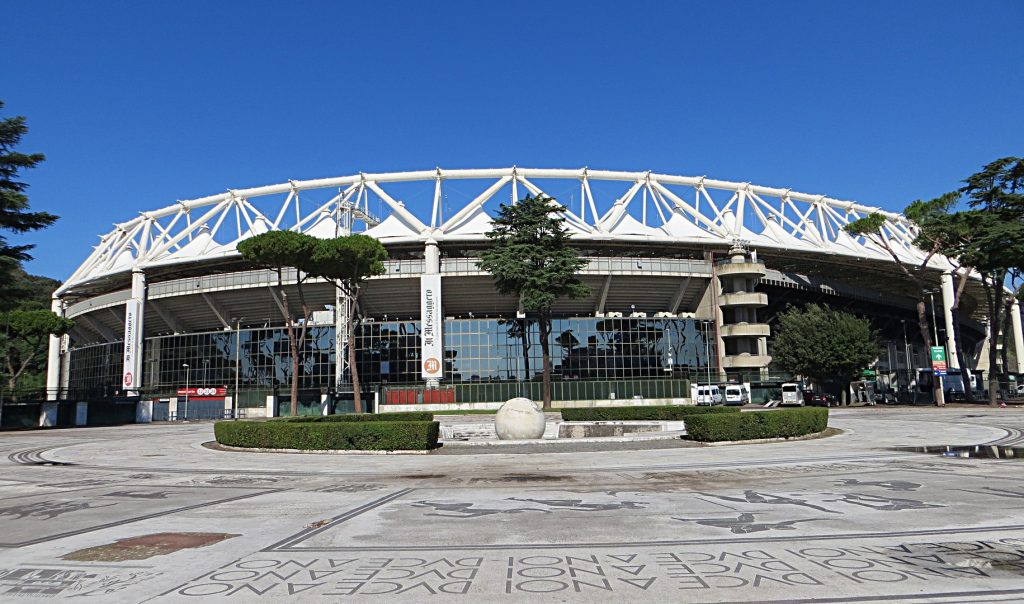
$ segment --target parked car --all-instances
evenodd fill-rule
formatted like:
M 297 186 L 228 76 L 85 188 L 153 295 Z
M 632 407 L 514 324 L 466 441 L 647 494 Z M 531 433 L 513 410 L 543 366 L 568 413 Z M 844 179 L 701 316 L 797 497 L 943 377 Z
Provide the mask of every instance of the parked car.
M 823 406 L 827 407 L 838 406 L 838 401 L 834 396 L 823 393 L 818 393 L 810 390 L 806 390 L 803 392 L 804 404 L 810 406 Z
M 708 405 L 708 406 L 721 404 L 723 401 L 722 395 L 717 385 L 709 385 L 699 386 L 696 386 L 696 405 Z
M 745 405 L 750 402 L 750 398 L 745 388 L 740 385 L 727 385 L 725 388 L 725 405 Z

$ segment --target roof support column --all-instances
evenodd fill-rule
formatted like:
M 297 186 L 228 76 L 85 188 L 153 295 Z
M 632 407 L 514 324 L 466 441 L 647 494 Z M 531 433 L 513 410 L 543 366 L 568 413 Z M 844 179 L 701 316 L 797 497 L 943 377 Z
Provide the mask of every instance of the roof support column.
M 436 388 L 443 377 L 444 369 L 443 328 L 444 321 L 441 302 L 440 252 L 436 241 L 429 239 L 426 244 L 424 255 L 424 273 L 420 278 L 420 292 L 421 322 L 420 336 L 421 354 L 421 377 L 425 380 L 427 388 Z
M 1024 329 L 1022 329 L 1021 308 L 1018 300 L 1014 298 L 1011 308 L 1011 322 L 1016 359 L 1016 372 L 1019 374 L 1024 373 Z
M 144 310 L 146 293 L 146 280 L 145 273 L 138 268 L 132 271 L 132 279 L 131 298 L 126 301 L 125 313 L 124 346 L 122 385 L 128 396 L 137 396 L 142 383 Z
M 341 385 L 347 380 L 346 375 L 349 367 L 347 348 L 349 341 L 349 323 L 353 310 L 351 297 L 343 294 L 341 289 L 335 287 L 335 353 L 336 357 L 335 364 L 335 386 L 340 389 Z
M 941 279 L 942 307 L 946 334 L 946 343 L 948 366 L 952 368 L 961 368 L 960 360 L 958 356 L 955 335 L 956 331 L 954 328 L 952 312 L 955 294 L 954 291 L 954 281 L 952 272 L 942 272 Z
M 46 394 L 46 400 L 58 400 L 61 381 L 61 353 L 63 336 L 49 336 L 47 361 Z M 54 297 L 51 302 L 51 310 L 59 316 L 64 317 L 64 309 L 62 300 L 58 298 Z

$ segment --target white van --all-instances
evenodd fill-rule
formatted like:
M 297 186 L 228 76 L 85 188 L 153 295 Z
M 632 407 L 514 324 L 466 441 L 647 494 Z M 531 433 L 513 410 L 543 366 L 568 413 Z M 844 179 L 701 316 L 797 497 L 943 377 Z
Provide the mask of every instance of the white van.
M 723 400 L 721 393 L 717 385 L 697 385 L 695 399 L 697 405 L 714 405 L 721 404 Z
M 750 398 L 745 388 L 741 385 L 727 385 L 725 388 L 725 405 L 745 405 L 750 402 Z
M 787 405 L 804 406 L 804 400 L 798 384 L 794 383 L 785 383 L 781 385 L 782 393 L 782 398 L 781 405 Z

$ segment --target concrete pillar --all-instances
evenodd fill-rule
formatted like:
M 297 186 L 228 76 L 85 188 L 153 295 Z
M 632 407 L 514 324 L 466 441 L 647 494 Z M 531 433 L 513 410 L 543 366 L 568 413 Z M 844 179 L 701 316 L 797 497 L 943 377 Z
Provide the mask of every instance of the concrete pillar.
M 61 349 L 62 337 L 50 335 L 48 345 L 47 366 L 46 389 L 46 399 L 51 401 L 58 399 L 58 393 L 60 389 L 61 381 Z M 59 298 L 53 297 L 51 303 L 51 310 L 56 314 L 63 317 L 64 313 L 63 303 Z
M 941 277 L 942 308 L 946 333 L 946 339 L 945 343 L 947 351 L 947 357 L 948 367 L 953 368 L 961 368 L 960 360 L 957 353 L 952 311 L 955 296 L 953 276 L 952 272 L 944 272 Z M 936 334 L 936 341 L 938 341 L 938 334 Z
M 1024 330 L 1022 330 L 1021 310 L 1019 301 L 1014 299 L 1011 309 L 1011 323 L 1016 359 L 1016 373 L 1024 373 Z
M 138 395 L 142 384 L 144 311 L 146 292 L 146 279 L 143 271 L 136 269 L 132 271 L 132 282 L 131 297 L 126 302 L 125 314 L 124 347 L 122 385 L 128 396 Z
M 440 253 L 436 241 L 429 239 L 426 243 L 424 254 L 424 274 L 420 277 L 421 309 L 421 377 L 425 380 L 427 388 L 436 388 L 443 377 L 444 365 L 443 330 L 444 320 L 441 301 Z

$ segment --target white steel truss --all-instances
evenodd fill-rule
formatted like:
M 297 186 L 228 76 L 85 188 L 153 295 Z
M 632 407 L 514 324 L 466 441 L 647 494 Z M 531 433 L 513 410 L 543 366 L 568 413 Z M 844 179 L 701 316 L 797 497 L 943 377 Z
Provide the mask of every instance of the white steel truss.
M 845 233 L 843 225 L 876 212 L 887 218 L 882 234 L 902 261 L 919 265 L 927 255 L 913 245 L 917 229 L 901 215 L 866 205 L 782 189 L 712 179 L 651 173 L 576 169 L 534 169 L 515 167 L 499 169 L 458 169 L 353 175 L 234 190 L 145 212 L 102 236 L 94 251 L 57 292 L 57 296 L 90 280 L 137 269 L 237 256 L 237 242 L 272 229 L 299 231 L 323 238 L 362 231 L 387 243 L 400 243 L 484 240 L 491 220 L 486 208 L 499 200 L 512 203 L 526 193 L 553 197 L 566 208 L 562 214 L 575 240 L 621 240 L 668 244 L 729 245 L 739 240 L 753 247 L 796 252 L 815 252 L 878 260 L 891 260 L 891 256 L 873 241 Z M 393 189 L 418 183 L 421 189 L 415 200 L 401 201 Z M 468 201 L 452 209 L 451 188 Z M 929 265 L 948 270 L 947 260 L 933 256 Z M 468 194 L 461 189 L 468 186 L 479 192 Z M 371 200 L 375 202 L 379 212 L 371 211 Z

